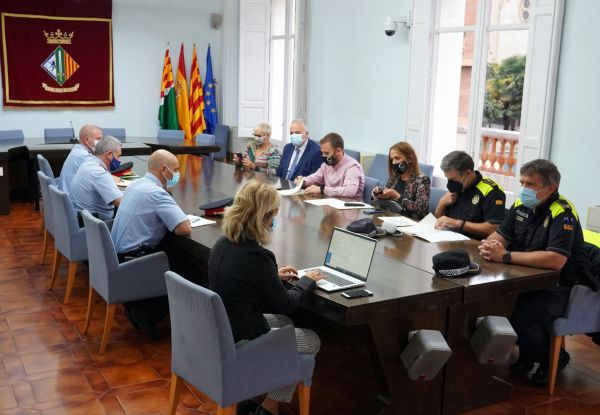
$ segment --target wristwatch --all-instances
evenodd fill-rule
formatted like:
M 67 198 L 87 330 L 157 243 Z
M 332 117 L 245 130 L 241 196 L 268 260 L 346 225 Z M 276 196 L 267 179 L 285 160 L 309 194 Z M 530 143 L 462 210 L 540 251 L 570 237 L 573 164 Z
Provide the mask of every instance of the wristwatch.
M 502 259 L 504 263 L 509 264 L 511 263 L 512 259 L 511 255 L 511 251 L 506 251 L 503 255 Z
M 325 185 L 323 184 L 321 184 L 320 187 L 320 192 L 323 196 L 324 192 L 324 189 Z

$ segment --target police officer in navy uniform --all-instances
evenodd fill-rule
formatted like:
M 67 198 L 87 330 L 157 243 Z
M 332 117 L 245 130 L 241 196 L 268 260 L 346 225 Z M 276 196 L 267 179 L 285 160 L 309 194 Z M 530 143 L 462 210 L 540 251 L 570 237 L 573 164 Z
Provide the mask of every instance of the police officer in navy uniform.
M 587 284 L 597 289 L 597 285 L 591 272 L 591 264 L 584 247 L 583 235 L 577 212 L 572 203 L 558 193 L 560 174 L 556 166 L 550 161 L 538 159 L 524 164 L 520 171 L 520 182 L 522 186 L 519 197 L 511 208 L 510 212 L 501 225 L 490 237 L 482 241 L 479 247 L 481 255 L 485 260 L 557 270 L 561 270 L 559 283 L 556 287 L 520 294 L 511 318 L 511 322 L 518 336 L 519 360 L 511 366 L 511 373 L 525 375 L 532 370 L 536 362 L 540 364 L 537 370 L 530 379 L 530 384 L 542 386 L 548 383 L 549 336 L 547 331 L 550 324 L 557 318 L 563 315 L 569 296 L 570 288 L 576 284 Z M 569 354 L 562 348 L 559 359 L 559 371 L 568 364 Z
M 474 161 L 468 154 L 462 151 L 453 151 L 444 157 L 441 164 L 441 168 L 448 181 L 447 185 L 448 193 L 441 197 L 435 212 L 437 229 L 450 229 L 464 234 L 472 238 L 481 239 L 486 237 L 493 233 L 504 218 L 506 197 L 503 191 L 496 182 L 489 178 L 484 178 L 479 171 L 474 170 Z

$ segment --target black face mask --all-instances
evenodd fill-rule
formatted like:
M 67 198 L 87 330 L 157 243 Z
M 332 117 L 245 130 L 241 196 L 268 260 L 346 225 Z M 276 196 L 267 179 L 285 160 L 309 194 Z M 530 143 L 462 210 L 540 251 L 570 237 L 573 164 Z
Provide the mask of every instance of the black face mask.
M 324 163 L 330 166 L 334 166 L 336 163 L 335 157 L 332 155 L 330 156 L 323 156 L 322 158 Z
M 408 167 L 408 164 L 405 162 L 403 161 L 397 164 L 393 164 L 393 170 L 395 174 L 401 174 L 405 173 Z
M 463 184 L 459 181 L 452 180 L 448 180 L 447 185 L 447 189 L 448 189 L 450 193 L 458 193 L 462 192 L 463 188 Z

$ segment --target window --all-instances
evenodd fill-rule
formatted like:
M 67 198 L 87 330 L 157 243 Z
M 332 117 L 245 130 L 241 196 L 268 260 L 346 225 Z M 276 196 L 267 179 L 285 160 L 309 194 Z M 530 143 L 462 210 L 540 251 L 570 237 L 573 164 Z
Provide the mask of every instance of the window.
M 420 157 L 438 167 L 443 156 L 452 150 L 464 150 L 473 156 L 477 168 L 495 179 L 508 190 L 518 188 L 518 168 L 521 163 L 535 158 L 548 156 L 549 140 L 554 91 L 554 76 L 556 71 L 563 0 L 433 0 L 422 2 L 415 0 L 415 27 L 411 41 L 411 52 L 420 49 L 427 42 L 431 56 L 415 55 L 416 62 L 411 62 L 411 81 L 416 81 L 417 87 L 409 89 L 409 102 L 424 100 L 416 95 L 420 92 L 427 97 L 422 106 L 409 106 L 407 133 L 410 140 L 419 142 Z
M 304 21 L 306 0 L 241 0 L 240 19 L 240 63 L 239 136 L 250 136 L 255 125 L 267 119 L 273 129 L 271 140 L 284 142 L 287 138 L 287 130 L 293 118 L 303 117 L 305 96 L 303 87 L 305 75 L 303 69 L 305 38 Z

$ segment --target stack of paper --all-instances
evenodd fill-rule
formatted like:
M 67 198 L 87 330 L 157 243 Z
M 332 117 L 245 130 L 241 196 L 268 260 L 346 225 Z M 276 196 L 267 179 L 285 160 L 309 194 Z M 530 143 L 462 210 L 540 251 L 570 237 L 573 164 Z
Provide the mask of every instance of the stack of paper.
M 353 201 L 350 202 L 333 198 L 326 198 L 324 199 L 305 200 L 306 202 L 314 205 L 321 206 L 327 205 L 339 210 L 358 209 L 364 209 L 373 208 L 373 206 L 365 203 Z
M 430 213 L 417 224 L 412 226 L 402 227 L 401 231 L 407 234 L 418 237 L 432 243 L 439 242 L 462 241 L 470 239 L 467 236 L 453 231 L 439 230 L 435 228 L 436 219 L 434 215 Z
M 391 223 L 398 227 L 402 227 L 411 226 L 417 225 L 417 222 L 409 218 L 401 216 L 389 217 L 382 216 L 380 219 L 385 222 Z
M 214 221 L 210 220 L 197 216 L 189 214 L 187 216 L 191 223 L 191 227 L 197 227 L 217 223 Z
M 278 190 L 279 194 L 283 196 L 290 196 L 299 194 L 303 194 L 304 192 L 302 188 L 302 182 L 301 182 L 293 188 L 292 189 Z

